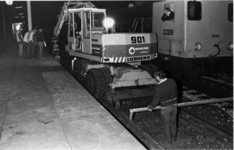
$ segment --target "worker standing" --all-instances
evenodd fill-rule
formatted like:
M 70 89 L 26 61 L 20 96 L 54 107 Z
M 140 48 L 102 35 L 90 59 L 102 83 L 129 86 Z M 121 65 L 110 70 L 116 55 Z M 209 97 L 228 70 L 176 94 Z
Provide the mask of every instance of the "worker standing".
M 155 79 L 159 84 L 160 85 L 156 85 L 155 90 L 154 98 L 150 105 L 149 104 L 148 108 L 151 112 L 160 102 L 161 106 L 161 119 L 164 131 L 164 144 L 166 148 L 170 148 L 172 144 L 176 143 L 177 125 L 177 102 L 178 104 L 177 97 L 178 93 L 177 86 L 176 82 L 172 79 L 170 78 L 166 78 L 165 70 L 159 69 L 154 72 Z
M 30 53 L 29 46 L 28 42 L 29 43 L 28 39 L 28 35 L 30 31 L 29 31 L 25 33 L 23 41 L 24 41 L 24 49 L 28 51 L 27 52 L 28 58 L 30 58 Z
M 29 58 L 34 58 L 36 43 L 37 43 L 35 34 L 36 30 L 34 27 L 29 33 L 28 35 L 28 39 L 29 43 L 28 44 L 30 53 Z
M 16 34 L 17 42 L 19 46 L 18 56 L 23 56 L 23 45 L 24 47 L 23 37 L 22 33 L 23 29 L 24 28 L 20 27 Z
M 44 36 L 42 32 L 42 28 L 39 28 L 37 32 L 36 31 L 36 35 L 38 50 L 38 59 L 43 59 L 42 57 L 43 47 L 43 43 L 46 48 L 46 42 L 45 44 Z

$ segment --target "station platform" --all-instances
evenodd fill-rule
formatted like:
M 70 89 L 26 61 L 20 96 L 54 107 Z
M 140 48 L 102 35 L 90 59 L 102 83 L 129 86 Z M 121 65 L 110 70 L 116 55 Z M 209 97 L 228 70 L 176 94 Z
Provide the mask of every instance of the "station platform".
M 0 55 L 0 150 L 95 150 L 142 150 L 146 148 L 124 127 L 71 76 L 47 51 L 42 52 L 44 59 L 29 59 L 25 57 L 21 57 L 17 56 L 19 46 L 15 43 L 11 43 Z

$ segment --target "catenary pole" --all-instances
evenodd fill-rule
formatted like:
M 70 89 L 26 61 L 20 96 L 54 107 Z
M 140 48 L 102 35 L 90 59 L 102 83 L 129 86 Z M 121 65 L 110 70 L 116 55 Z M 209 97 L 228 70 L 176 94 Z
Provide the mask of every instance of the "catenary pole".
M 2 9 L 3 23 L 3 27 L 4 39 L 6 35 L 6 32 L 5 29 L 6 31 L 5 26 L 5 20 L 4 9 L 3 5 L 4 1 L 2 1 Z
M 30 31 L 32 28 L 32 20 L 31 7 L 31 1 L 27 1 L 27 7 L 28 21 L 28 30 Z

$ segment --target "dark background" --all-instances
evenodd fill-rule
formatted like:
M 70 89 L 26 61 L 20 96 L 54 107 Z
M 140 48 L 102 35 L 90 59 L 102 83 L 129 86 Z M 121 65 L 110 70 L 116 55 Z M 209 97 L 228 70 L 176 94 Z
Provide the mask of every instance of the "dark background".
M 52 37 L 53 35 L 53 29 L 56 25 L 57 21 L 57 17 L 60 13 L 63 5 L 65 1 L 31 1 L 32 19 L 32 27 L 42 27 L 45 38 L 48 39 Z M 4 29 L 3 24 L 5 20 L 5 31 L 6 35 L 12 34 L 12 23 L 14 23 L 23 22 L 24 28 L 23 34 L 24 33 L 28 31 L 27 12 L 27 2 L 25 1 L 13 1 L 13 5 L 7 5 L 5 1 L 0 1 L 0 36 L 4 34 Z M 137 6 L 148 3 L 148 4 L 154 2 L 152 1 L 90 1 L 98 8 L 102 8 L 107 10 L 107 17 L 108 15 L 108 11 L 112 11 L 112 15 L 113 14 L 114 10 L 123 9 L 127 9 L 129 4 L 131 3 L 135 6 Z M 18 13 L 24 13 L 24 18 L 15 18 L 15 16 L 19 16 Z M 22 6 L 24 7 L 20 9 L 16 9 L 17 6 Z M 115 16 L 119 14 L 121 15 L 117 10 Z M 142 10 L 140 13 L 144 13 Z M 3 13 L 4 15 L 4 21 L 3 18 Z

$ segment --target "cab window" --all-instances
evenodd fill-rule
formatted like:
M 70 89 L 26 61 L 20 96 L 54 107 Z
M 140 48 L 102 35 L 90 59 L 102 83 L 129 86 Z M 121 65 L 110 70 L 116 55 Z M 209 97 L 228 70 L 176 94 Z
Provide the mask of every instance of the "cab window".
M 175 14 L 174 11 L 174 4 L 165 4 L 164 7 L 164 11 L 162 16 L 161 19 L 163 22 L 166 21 L 174 21 Z
M 86 11 L 88 12 L 84 12 L 84 13 L 86 20 L 87 30 L 90 31 L 90 23 L 91 19 L 90 16 L 90 12 Z
M 82 33 L 84 38 L 89 38 L 90 36 L 90 31 L 89 33 L 90 29 L 90 19 L 91 21 L 90 16 L 90 12 L 89 11 L 85 11 L 85 13 L 84 11 L 82 16 L 84 21 L 83 22 L 83 28 Z
M 197 21 L 201 20 L 202 16 L 202 7 L 201 2 L 193 1 L 189 1 L 187 5 L 187 10 L 188 8 L 187 12 L 188 20 L 193 20 Z
M 233 22 L 233 4 L 229 4 L 228 7 L 228 20 L 231 22 Z
M 152 30 L 152 18 L 145 18 L 143 22 L 143 31 L 146 32 L 151 32 Z
M 104 14 L 105 13 L 93 13 L 93 17 L 94 19 L 93 20 L 92 27 L 103 27 L 102 21 L 103 21 L 105 17 Z
M 70 14 L 69 17 L 69 23 L 67 24 L 69 24 L 68 28 L 69 26 L 69 32 L 70 30 L 69 35 L 71 38 L 73 35 L 73 14 Z
M 80 32 L 81 30 L 81 17 L 80 19 L 81 14 L 79 13 L 74 13 L 74 23 L 75 27 L 74 27 L 76 32 Z

